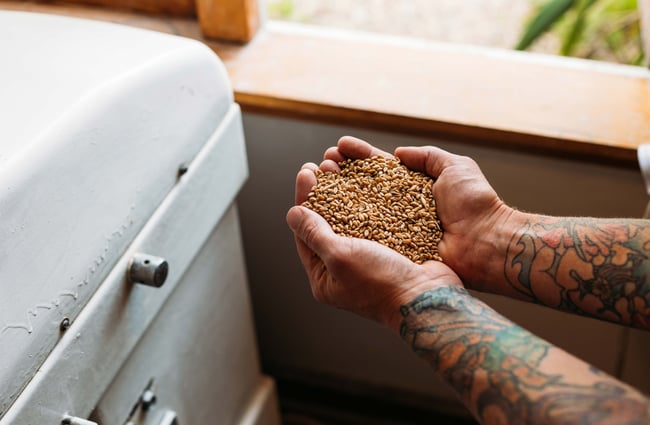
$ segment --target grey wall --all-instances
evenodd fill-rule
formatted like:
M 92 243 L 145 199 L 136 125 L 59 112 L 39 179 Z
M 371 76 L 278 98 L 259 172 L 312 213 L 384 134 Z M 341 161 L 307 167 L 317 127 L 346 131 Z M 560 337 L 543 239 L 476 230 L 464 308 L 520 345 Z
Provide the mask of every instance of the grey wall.
M 640 217 L 644 212 L 647 196 L 638 171 L 491 149 L 448 142 L 250 114 L 244 114 L 244 121 L 250 168 L 250 178 L 239 198 L 244 243 L 262 360 L 265 370 L 272 374 L 302 373 L 337 377 L 429 397 L 453 398 L 447 388 L 438 382 L 432 372 L 412 354 L 396 335 L 369 321 L 318 303 L 312 299 L 307 280 L 296 255 L 292 235 L 285 223 L 285 213 L 293 203 L 294 177 L 301 164 L 308 161 L 319 162 L 326 147 L 334 145 L 340 136 L 349 134 L 364 138 L 384 150 L 391 151 L 397 146 L 435 144 L 450 151 L 471 156 L 477 161 L 493 186 L 506 202 L 523 210 L 558 215 L 574 215 Z M 647 359 L 650 351 L 646 333 L 632 334 L 620 327 L 494 296 L 481 296 L 495 308 L 522 325 L 612 374 L 624 375 L 633 380 L 635 367 L 633 359 Z

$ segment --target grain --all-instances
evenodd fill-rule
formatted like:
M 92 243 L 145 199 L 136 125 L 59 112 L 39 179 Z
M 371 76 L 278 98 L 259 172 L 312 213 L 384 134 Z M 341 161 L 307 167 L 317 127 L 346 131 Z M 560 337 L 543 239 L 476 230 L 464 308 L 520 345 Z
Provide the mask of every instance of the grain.
M 376 241 L 398 252 L 418 264 L 430 260 L 442 261 L 438 251 L 438 246 L 443 234 L 442 227 L 436 213 L 436 204 L 432 194 L 433 180 L 424 174 L 410 170 L 400 163 L 399 159 L 376 156 L 361 160 L 348 159 L 339 163 L 340 172 L 330 172 L 316 171 L 317 183 L 312 189 L 303 205 L 323 216 L 337 234 L 344 236 L 362 238 Z

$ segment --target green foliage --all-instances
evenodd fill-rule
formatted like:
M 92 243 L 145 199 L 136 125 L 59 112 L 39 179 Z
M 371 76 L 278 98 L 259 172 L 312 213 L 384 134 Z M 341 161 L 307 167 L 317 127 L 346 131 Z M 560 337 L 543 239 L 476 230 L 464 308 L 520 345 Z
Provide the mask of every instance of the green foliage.
M 560 44 L 559 53 L 563 55 L 605 60 L 631 64 L 641 64 L 643 60 L 640 29 L 640 20 L 636 0 L 544 0 L 538 7 L 533 17 L 527 26 L 516 48 L 520 50 L 528 49 L 543 36 L 548 33 L 557 38 Z
M 288 19 L 293 16 L 295 7 L 294 0 L 276 0 L 268 2 L 268 8 L 269 14 L 272 19 Z
M 543 34 L 549 30 L 570 8 L 574 6 L 576 0 L 550 0 L 539 8 L 537 15 L 532 19 L 525 32 L 515 48 L 518 50 L 523 50 L 527 48 Z
M 598 0 L 584 0 L 579 2 L 579 4 L 574 21 L 570 26 L 567 33 L 562 42 L 560 53 L 567 56 L 571 54 L 579 43 L 584 34 L 585 28 L 587 24 L 587 14 L 589 9 Z

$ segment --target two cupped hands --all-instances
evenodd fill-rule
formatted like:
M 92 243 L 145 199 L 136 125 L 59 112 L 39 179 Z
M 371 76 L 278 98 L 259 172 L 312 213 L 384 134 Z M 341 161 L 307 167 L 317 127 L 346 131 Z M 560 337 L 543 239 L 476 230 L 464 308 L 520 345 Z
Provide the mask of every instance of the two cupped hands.
M 295 192 L 295 206 L 288 211 L 286 220 L 294 234 L 299 257 L 307 273 L 314 297 L 319 301 L 347 310 L 383 324 L 397 331 L 401 321 L 399 309 L 425 291 L 445 286 L 465 286 L 470 288 L 484 277 L 485 262 L 493 255 L 489 252 L 492 239 L 500 236 L 491 236 L 511 212 L 488 183 L 477 164 L 469 158 L 452 154 L 436 147 L 398 147 L 392 155 L 354 137 L 345 136 L 338 141 L 337 145 L 326 150 L 322 164 L 306 163 L 297 174 Z M 346 159 L 363 159 L 378 155 L 389 157 L 396 156 L 409 169 L 422 172 L 434 178 L 433 195 L 437 205 L 437 213 L 445 233 L 438 247 L 444 262 L 432 261 L 417 264 L 393 250 L 374 241 L 336 235 L 324 218 L 300 204 L 306 200 L 310 191 L 317 183 L 316 170 L 339 172 L 338 163 Z

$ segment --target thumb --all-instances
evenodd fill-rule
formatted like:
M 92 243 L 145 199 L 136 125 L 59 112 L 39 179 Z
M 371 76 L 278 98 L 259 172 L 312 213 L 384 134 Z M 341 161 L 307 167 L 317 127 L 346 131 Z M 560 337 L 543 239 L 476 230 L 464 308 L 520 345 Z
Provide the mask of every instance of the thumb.
M 299 206 L 294 206 L 287 213 L 286 219 L 289 226 L 297 238 L 303 242 L 308 248 L 322 258 L 324 253 L 334 244 L 337 237 L 325 219 L 315 212 L 305 207 Z
M 407 168 L 425 173 L 432 177 L 437 178 L 447 166 L 451 164 L 457 156 L 439 148 L 430 146 L 424 147 L 399 147 L 395 150 L 395 154 Z

